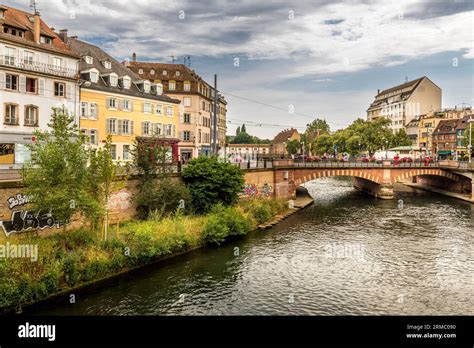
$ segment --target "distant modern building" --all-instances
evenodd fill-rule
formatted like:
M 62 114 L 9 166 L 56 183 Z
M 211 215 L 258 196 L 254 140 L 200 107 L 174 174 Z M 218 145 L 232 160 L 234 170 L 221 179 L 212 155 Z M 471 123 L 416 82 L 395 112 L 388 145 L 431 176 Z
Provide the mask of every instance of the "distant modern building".
M 425 76 L 381 91 L 378 90 L 374 100 L 367 110 L 367 119 L 372 120 L 381 117 L 388 118 L 391 122 L 391 129 L 396 132 L 403 128 L 414 118 L 421 115 L 440 110 L 441 109 L 442 89 Z
M 138 62 L 134 53 L 131 62 L 122 63 L 143 79 L 162 84 L 166 94 L 181 101 L 180 112 L 180 120 L 178 128 L 180 140 L 179 148 L 180 158 L 185 161 L 201 155 L 210 155 L 213 138 L 213 106 L 214 88 L 194 71 L 184 64 L 170 64 L 150 62 Z M 218 149 L 224 149 L 226 141 L 226 123 L 227 103 L 224 97 L 218 94 L 217 116 Z
M 64 107 L 74 116 L 78 115 L 79 105 L 79 93 L 77 64 L 79 58 L 41 18 L 39 13 L 29 13 L 10 7 L 0 5 L 0 106 L 1 110 L 0 147 L 0 165 L 10 167 L 19 167 L 30 157 L 26 144 L 34 142 L 33 131 L 38 129 L 47 130 L 51 119 L 52 107 Z
M 457 119 L 448 119 L 446 120 L 441 120 L 434 131 L 432 139 L 432 151 L 438 159 L 453 159 L 456 154 L 456 128 L 458 121 Z
M 301 136 L 296 129 L 290 128 L 292 129 L 287 129 L 278 133 L 276 137 L 271 141 L 270 146 L 270 154 L 277 155 L 286 155 L 288 152 L 286 147 L 287 143 L 294 140 L 301 141 Z
M 245 162 L 249 160 L 257 160 L 259 157 L 267 155 L 270 153 L 270 144 L 228 144 L 226 150 L 227 159 L 233 162 Z

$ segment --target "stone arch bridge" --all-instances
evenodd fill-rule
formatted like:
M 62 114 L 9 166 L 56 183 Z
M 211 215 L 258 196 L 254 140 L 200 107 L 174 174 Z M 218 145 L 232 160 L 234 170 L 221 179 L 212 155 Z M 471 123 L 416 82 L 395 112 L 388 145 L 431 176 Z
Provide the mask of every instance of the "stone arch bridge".
M 398 182 L 405 182 L 416 183 L 447 191 L 467 195 L 469 194 L 474 203 L 474 169 L 463 170 L 438 163 L 432 163 L 428 165 L 420 164 L 406 164 L 394 165 L 387 162 L 382 164 L 370 163 L 295 163 L 291 160 L 273 161 L 271 168 L 263 168 L 247 169 L 245 176 L 246 184 L 252 186 L 251 194 L 259 194 L 259 187 L 266 187 L 263 191 L 268 195 L 268 187 L 272 188 L 272 194 L 277 197 L 291 197 L 295 195 L 296 188 L 306 182 L 325 177 L 345 176 L 353 178 L 355 187 L 367 193 L 383 199 L 393 199 L 393 185 Z

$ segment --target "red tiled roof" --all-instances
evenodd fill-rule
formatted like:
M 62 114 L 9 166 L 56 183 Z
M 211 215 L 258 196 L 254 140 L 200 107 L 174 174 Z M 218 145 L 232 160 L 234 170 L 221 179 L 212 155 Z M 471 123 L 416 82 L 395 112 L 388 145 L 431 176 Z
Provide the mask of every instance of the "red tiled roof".
M 187 81 L 198 81 L 202 79 L 195 71 L 183 64 L 172 64 L 152 62 L 134 62 L 130 62 L 124 63 L 128 68 L 138 75 L 144 79 L 153 80 L 164 80 Z M 143 69 L 143 73 L 139 74 L 139 69 Z M 177 71 L 179 71 L 179 76 L 175 76 Z M 167 75 L 163 75 L 163 71 L 166 71 Z M 154 74 L 150 73 L 154 70 Z
M 62 52 L 62 53 L 75 56 L 69 48 L 51 28 L 40 18 L 40 26 L 41 34 L 52 38 L 52 45 L 46 44 L 37 44 L 34 40 L 34 22 L 29 19 L 35 15 L 21 10 L 6 6 L 3 6 L 4 11 L 4 18 L 0 19 L 0 24 L 14 27 L 22 29 L 26 31 L 24 38 L 17 37 L 12 35 L 1 32 L 0 38 L 25 44 L 30 46 L 34 45 L 43 49 L 52 50 L 56 52 Z
M 292 129 L 289 129 L 282 131 L 275 136 L 271 143 L 273 144 L 282 143 L 288 141 L 289 138 L 291 138 L 293 134 L 299 132 L 295 129 L 291 128 Z

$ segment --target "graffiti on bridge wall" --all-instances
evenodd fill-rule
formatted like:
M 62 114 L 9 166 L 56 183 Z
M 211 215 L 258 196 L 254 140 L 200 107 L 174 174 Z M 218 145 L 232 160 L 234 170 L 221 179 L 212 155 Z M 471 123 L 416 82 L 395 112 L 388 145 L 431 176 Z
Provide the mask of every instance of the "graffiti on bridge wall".
M 33 210 L 16 210 L 12 212 L 11 219 L 0 221 L 0 226 L 4 233 L 8 236 L 14 233 L 23 232 L 29 230 L 51 228 L 55 227 L 58 228 L 64 224 L 59 221 L 49 212 L 42 210 L 37 211 Z M 28 204 L 30 201 L 30 197 L 19 193 L 18 194 L 7 199 L 9 209 Z
M 255 196 L 268 197 L 273 195 L 273 187 L 267 183 L 264 183 L 260 189 L 258 188 L 256 184 L 245 184 L 244 187 L 242 194 L 244 196 L 251 196 L 251 197 Z

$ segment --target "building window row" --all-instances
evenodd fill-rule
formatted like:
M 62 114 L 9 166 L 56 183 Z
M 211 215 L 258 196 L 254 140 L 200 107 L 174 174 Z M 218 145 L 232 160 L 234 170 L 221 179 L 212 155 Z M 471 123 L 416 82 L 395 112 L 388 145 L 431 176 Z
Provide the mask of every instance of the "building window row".
M 129 111 L 134 111 L 134 104 L 132 100 L 126 99 L 121 99 L 114 97 L 107 97 L 106 104 L 107 109 L 111 109 Z M 151 114 L 155 113 L 160 116 L 163 115 L 163 105 L 159 104 L 153 104 L 145 101 L 142 105 L 142 112 L 144 113 Z M 166 106 L 166 115 L 173 118 L 174 109 L 172 106 Z
M 18 126 L 20 118 L 19 111 L 19 105 L 12 103 L 5 103 L 4 108 L 4 125 L 11 125 Z M 39 118 L 39 110 L 38 106 L 32 105 L 26 105 L 24 108 L 23 126 L 30 126 L 34 127 L 38 126 Z
M 133 135 L 134 133 L 134 121 L 132 120 L 125 119 L 107 118 L 106 121 L 106 130 L 107 134 L 114 135 Z

